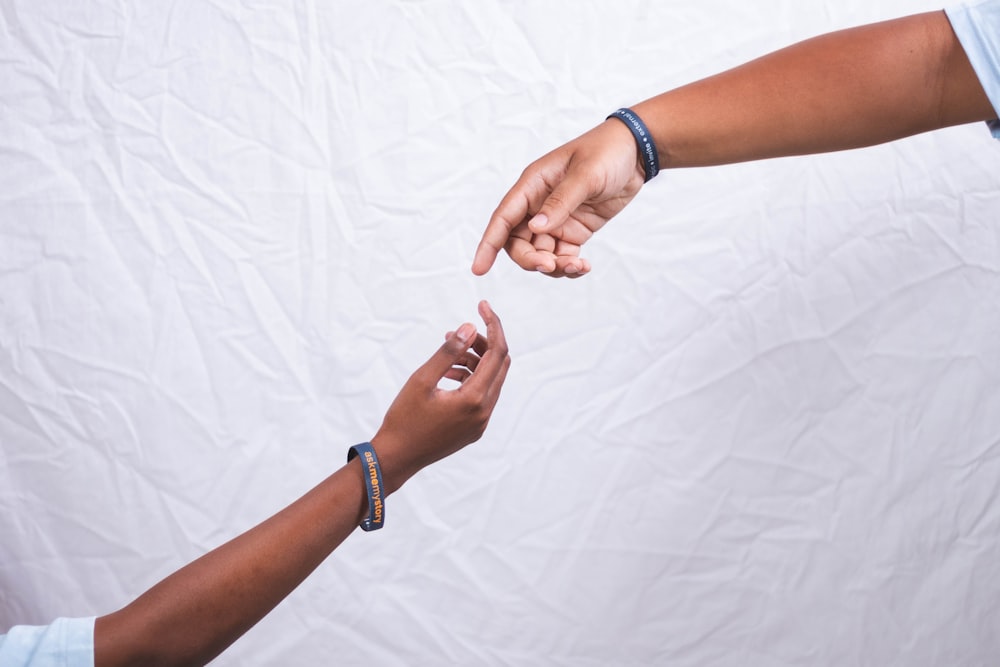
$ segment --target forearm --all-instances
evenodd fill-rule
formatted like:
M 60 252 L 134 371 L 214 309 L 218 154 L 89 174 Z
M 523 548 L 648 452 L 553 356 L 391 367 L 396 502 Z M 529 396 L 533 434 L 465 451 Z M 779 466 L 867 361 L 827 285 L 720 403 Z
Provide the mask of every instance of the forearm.
M 274 516 L 167 577 L 123 609 L 97 619 L 94 632 L 95 667 L 126 665 L 201 665 L 214 658 L 283 600 L 356 528 L 368 510 L 368 492 L 359 456 Z M 465 323 L 449 334 L 440 349 L 410 377 L 390 407 L 371 443 L 380 462 L 382 498 L 389 495 L 425 466 L 451 454 L 482 436 L 511 363 L 500 320 L 484 300 L 478 309 L 487 327 L 487 336 L 478 335 L 472 323 Z M 461 383 L 455 390 L 439 389 L 438 384 L 446 377 Z
M 262 618 L 308 576 L 356 527 L 367 507 L 360 465 L 356 460 L 342 468 L 291 505 L 259 525 L 170 575 L 122 610 L 98 619 L 95 628 L 95 667 L 129 664 L 153 665 L 202 664 L 212 659 Z
M 692 167 L 853 148 L 871 145 L 938 128 L 996 117 L 944 13 L 932 12 L 828 34 L 789 47 L 720 74 L 668 92 L 633 107 L 653 133 L 664 167 Z

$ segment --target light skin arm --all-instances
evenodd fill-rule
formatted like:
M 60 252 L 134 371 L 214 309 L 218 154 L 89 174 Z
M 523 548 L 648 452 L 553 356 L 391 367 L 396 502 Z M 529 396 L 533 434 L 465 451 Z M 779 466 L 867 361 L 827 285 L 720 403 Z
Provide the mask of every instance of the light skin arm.
M 658 148 L 662 168 L 694 167 L 857 148 L 949 126 L 997 117 L 943 11 L 912 16 L 823 35 L 775 52 L 725 72 L 670 91 L 631 107 L 646 123 Z M 611 119 L 530 164 L 492 215 L 476 253 L 472 271 L 480 276 L 489 270 L 503 248 L 520 267 L 558 277 L 580 277 L 591 269 L 589 262 L 579 256 L 581 245 L 633 199 L 643 184 L 643 169 L 632 135 L 621 121 Z
M 359 457 L 354 459 L 279 513 L 167 577 L 122 610 L 98 618 L 95 624 L 95 667 L 127 665 L 199 665 L 210 661 L 261 619 L 305 579 L 356 527 L 368 510 Z M 449 335 L 437 353 L 410 377 L 386 414 L 382 425 L 371 441 L 380 461 L 386 495 L 397 490 L 420 469 L 481 438 L 495 405 L 511 361 L 499 319 L 485 301 L 479 308 L 488 333 L 480 336 L 468 322 Z M 457 389 L 447 390 L 436 386 L 444 376 L 462 383 Z

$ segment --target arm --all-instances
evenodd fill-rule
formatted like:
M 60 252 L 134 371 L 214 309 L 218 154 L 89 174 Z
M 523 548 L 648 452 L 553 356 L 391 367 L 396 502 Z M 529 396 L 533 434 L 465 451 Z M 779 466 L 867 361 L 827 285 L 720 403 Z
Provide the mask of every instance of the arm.
M 655 126 L 654 138 L 667 154 L 666 165 L 677 167 L 710 165 L 781 156 L 825 152 L 872 145 L 948 126 L 993 118 L 995 114 L 944 13 L 932 12 L 822 35 L 768 55 L 708 79 L 685 86 L 637 105 L 636 112 Z
M 214 658 L 270 611 L 301 582 L 356 528 L 368 507 L 360 463 L 357 457 L 279 513 L 167 577 L 126 607 L 96 620 L 94 635 L 96 667 L 119 665 L 201 665 Z M 497 400 L 510 363 L 501 323 L 485 301 L 479 307 L 487 328 L 487 336 L 478 335 L 468 322 L 450 335 L 435 355 L 411 376 L 391 406 L 372 443 L 379 457 L 386 494 L 392 493 L 423 467 L 455 452 L 481 437 Z M 455 391 L 436 388 L 442 376 L 462 382 Z
M 801 42 L 715 76 L 673 90 L 631 107 L 649 127 L 659 151 L 662 168 L 692 167 L 847 149 L 875 144 L 942 127 L 997 117 L 944 13 L 932 12 L 832 33 Z M 643 184 L 643 170 L 632 136 L 620 121 L 612 119 L 532 163 L 495 210 L 477 250 L 472 272 L 484 275 L 503 247 L 520 267 L 559 276 L 579 277 L 591 269 L 587 261 L 579 257 L 580 245 L 630 202 Z

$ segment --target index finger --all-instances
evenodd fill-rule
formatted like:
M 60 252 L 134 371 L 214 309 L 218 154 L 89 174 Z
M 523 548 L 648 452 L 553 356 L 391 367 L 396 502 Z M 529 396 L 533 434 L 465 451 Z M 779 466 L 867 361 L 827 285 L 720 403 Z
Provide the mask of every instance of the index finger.
M 526 219 L 528 210 L 528 198 L 519 192 L 520 180 L 508 193 L 494 212 L 490 219 L 475 253 L 472 270 L 475 275 L 484 275 L 493 265 L 497 256 L 507 243 L 512 231 Z
M 482 355 L 476 370 L 471 378 L 464 383 L 457 391 L 477 391 L 485 395 L 489 390 L 503 369 L 505 360 L 508 356 L 508 348 L 501 322 L 499 318 L 485 300 L 479 303 L 479 310 L 487 329 L 487 348 Z
M 545 175 L 547 168 L 543 161 L 550 156 L 545 156 L 524 170 L 515 184 L 506 194 L 492 215 L 476 251 L 472 269 L 474 274 L 483 275 L 491 268 L 498 254 L 505 246 L 518 226 L 526 223 L 532 212 L 542 205 L 549 193 Z

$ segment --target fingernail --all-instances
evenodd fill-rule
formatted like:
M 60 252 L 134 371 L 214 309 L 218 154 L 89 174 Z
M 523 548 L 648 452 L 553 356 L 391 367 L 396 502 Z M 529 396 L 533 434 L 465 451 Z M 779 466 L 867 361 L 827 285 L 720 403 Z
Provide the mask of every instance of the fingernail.
M 550 272 L 550 268 L 549 270 L 545 265 L 537 265 L 535 269 L 539 272 L 546 273 Z
M 455 332 L 458 339 L 464 343 L 469 341 L 474 333 L 475 329 L 473 325 L 469 323 L 465 323 Z
M 546 214 L 538 214 L 533 218 L 529 221 L 528 225 L 531 230 L 536 232 L 543 231 L 548 221 Z
M 567 274 L 576 274 L 578 271 L 578 267 L 574 265 L 569 265 L 563 270 Z

